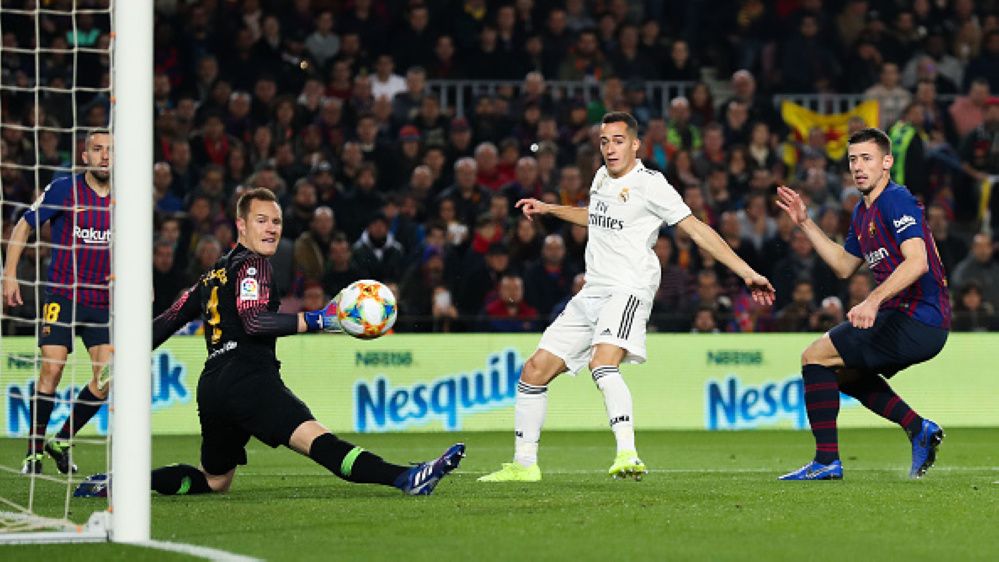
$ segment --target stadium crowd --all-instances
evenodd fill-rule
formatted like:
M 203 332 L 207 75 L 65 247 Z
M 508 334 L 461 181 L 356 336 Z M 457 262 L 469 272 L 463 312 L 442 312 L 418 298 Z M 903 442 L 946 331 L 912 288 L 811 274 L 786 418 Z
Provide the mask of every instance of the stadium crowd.
M 275 191 L 285 208 L 283 240 L 273 263 L 284 311 L 316 309 L 354 279 L 376 278 L 390 284 L 400 300 L 400 331 L 530 331 L 542 329 L 581 285 L 587 229 L 551 220 L 527 221 L 512 206 L 522 196 L 570 205 L 586 205 L 590 180 L 601 163 L 595 126 L 605 111 L 628 110 L 640 120 L 643 164 L 662 171 L 700 219 L 716 227 L 742 258 L 773 281 L 779 295 L 774 307 L 755 305 L 736 280 L 680 234 L 663 230 L 653 247 L 663 266 L 651 327 L 661 331 L 807 331 L 828 329 L 868 293 L 873 282 L 865 271 L 839 281 L 773 201 L 777 184 L 799 189 L 825 233 L 841 241 L 859 195 L 843 162 L 829 157 L 821 127 L 801 139 L 790 134 L 772 98 L 779 93 L 854 93 L 880 101 L 880 124 L 895 141 L 895 177 L 922 200 L 952 288 L 956 330 L 986 330 L 999 328 L 999 270 L 992 233 L 999 231 L 999 198 L 986 196 L 999 168 L 999 3 L 993 0 L 685 0 L 681 1 L 289 0 L 163 0 L 156 2 L 153 183 L 157 229 L 153 262 L 156 314 L 234 244 L 234 200 L 250 185 Z M 78 138 L 32 127 L 106 126 L 109 74 L 107 18 L 84 10 L 74 18 L 42 15 L 37 43 L 33 19 L 9 9 L 35 7 L 36 0 L 5 1 L 2 16 L 2 85 L 51 87 L 37 98 L 29 90 L 2 90 L 3 235 L 51 178 L 80 151 Z M 463 116 L 430 86 L 438 80 L 516 80 L 516 85 L 475 97 Z M 669 99 L 665 115 L 645 87 L 654 81 L 679 81 L 686 95 Z M 592 99 L 562 96 L 549 80 L 578 81 L 600 87 Z M 74 57 L 54 51 L 36 59 L 22 50 L 38 45 L 51 48 L 90 47 Z M 46 269 L 25 258 L 16 275 L 29 281 Z M 36 318 L 31 290 L 20 315 Z M 102 8 L 107 1 L 77 1 L 77 7 Z

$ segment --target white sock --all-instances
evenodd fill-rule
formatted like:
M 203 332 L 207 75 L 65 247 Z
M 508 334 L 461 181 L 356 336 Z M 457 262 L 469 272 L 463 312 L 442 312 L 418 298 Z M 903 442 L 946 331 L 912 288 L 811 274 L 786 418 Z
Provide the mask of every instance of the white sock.
M 547 408 L 547 386 L 534 386 L 519 380 L 515 402 L 515 450 L 514 461 L 526 467 L 536 464 L 539 439 Z
M 633 420 L 633 407 L 631 393 L 617 366 L 610 365 L 596 367 L 591 371 L 594 381 L 603 394 L 605 405 L 612 430 L 617 443 L 617 452 L 630 451 L 636 451 Z

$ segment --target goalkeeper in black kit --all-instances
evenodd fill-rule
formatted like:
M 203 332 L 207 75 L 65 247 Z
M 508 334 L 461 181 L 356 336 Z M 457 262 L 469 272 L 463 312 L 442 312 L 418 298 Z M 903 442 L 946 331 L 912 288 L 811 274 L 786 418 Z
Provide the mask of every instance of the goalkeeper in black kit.
M 278 313 L 279 299 L 272 287 L 272 268 L 267 258 L 276 253 L 282 230 L 282 212 L 272 192 L 261 187 L 244 193 L 237 205 L 238 244 L 153 323 L 154 349 L 189 321 L 200 317 L 204 322 L 208 356 L 198 384 L 197 399 L 201 429 L 201 468 L 179 464 L 155 469 L 152 473 L 152 488 L 163 495 L 227 492 L 235 475 L 236 467 L 247 463 L 245 446 L 252 436 L 272 447 L 283 445 L 309 457 L 345 481 L 393 486 L 410 495 L 429 495 L 442 478 L 457 468 L 466 448 L 460 443 L 452 446 L 438 458 L 415 466 L 394 465 L 359 447 L 339 439 L 315 419 L 308 407 L 283 384 L 274 350 L 277 337 L 307 332 L 338 330 L 335 301 L 322 310 L 293 314 Z

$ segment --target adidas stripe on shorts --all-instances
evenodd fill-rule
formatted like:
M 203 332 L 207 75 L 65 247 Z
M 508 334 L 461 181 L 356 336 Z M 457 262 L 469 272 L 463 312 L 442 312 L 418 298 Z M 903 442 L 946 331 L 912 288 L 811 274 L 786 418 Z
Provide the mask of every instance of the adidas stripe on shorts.
M 626 292 L 595 291 L 585 289 L 570 300 L 562 314 L 545 330 L 538 347 L 554 354 L 565 362 L 570 373 L 574 375 L 588 366 L 594 345 L 604 343 L 615 345 L 627 351 L 623 363 L 643 363 L 646 359 L 646 328 L 653 304 Z

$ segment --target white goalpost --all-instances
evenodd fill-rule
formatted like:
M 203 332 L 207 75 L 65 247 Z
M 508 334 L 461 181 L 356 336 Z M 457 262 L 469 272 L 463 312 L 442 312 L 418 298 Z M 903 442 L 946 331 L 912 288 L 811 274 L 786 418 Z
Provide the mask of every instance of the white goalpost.
M 111 182 L 111 231 L 110 326 L 113 349 L 107 438 L 71 438 L 71 443 L 104 445 L 102 465 L 81 467 L 81 474 L 18 474 L 25 441 L 23 419 L 32 391 L 41 363 L 35 340 L 40 332 L 39 309 L 47 289 L 56 285 L 44 277 L 46 265 L 42 255 L 58 246 L 43 237 L 41 227 L 31 234 L 26 247 L 33 256 L 21 256 L 35 279 L 19 277 L 22 292 L 31 293 L 31 311 L 11 316 L 5 302 L 0 322 L 21 326 L 22 337 L 0 334 L 0 380 L 5 418 L 19 420 L 16 438 L 10 422 L 0 432 L 0 544 L 108 541 L 153 544 L 150 540 L 151 398 L 152 200 L 153 0 L 67 0 L 60 2 L 1 0 L 0 5 L 0 67 L 5 73 L 0 84 L 0 100 L 15 99 L 29 103 L 33 113 L 29 123 L 18 121 L 13 112 L 0 101 L 4 117 L 0 129 L 13 132 L 35 151 L 26 158 L 9 160 L 6 134 L 0 168 L 18 171 L 37 197 L 53 174 L 77 174 L 86 171 L 75 165 L 80 140 L 89 131 L 104 125 L 85 121 L 76 100 L 80 93 L 109 100 L 107 127 L 114 136 Z M 90 359 L 77 337 L 73 352 L 67 360 L 53 405 L 53 421 L 71 409 L 77 387 L 90 379 Z M 98 499 L 73 497 L 72 491 L 88 473 L 105 472 L 111 477 L 107 504 Z M 107 57 L 110 83 L 79 85 L 78 63 L 84 56 Z M 28 206 L 23 200 L 6 200 L 7 190 L 0 190 L 0 221 L 6 242 L 14 221 Z M 40 141 L 50 133 L 69 140 L 69 162 L 53 162 Z M 111 42 L 106 46 L 94 42 L 92 22 L 97 17 L 108 18 Z M 63 122 L 48 122 L 39 118 L 47 110 L 68 116 Z M 53 23 L 65 30 L 65 47 L 54 44 L 63 37 L 50 31 Z M 49 68 L 62 63 L 69 72 L 46 74 Z M 43 45 L 42 30 L 48 25 L 47 36 L 57 38 Z M 31 375 L 17 371 L 30 364 Z M 18 271 L 4 271 L 4 276 L 16 276 Z M 35 420 L 27 420 L 29 434 Z
M 113 312 L 112 318 L 114 350 L 112 394 L 113 404 L 111 447 L 112 482 L 111 495 L 112 521 L 109 538 L 117 542 L 141 542 L 150 540 L 151 399 L 151 379 L 148 375 L 151 363 L 152 261 L 153 204 L 152 193 L 152 142 L 153 121 L 151 104 L 153 97 L 153 0 L 116 0 L 114 20 L 127 23 L 115 28 L 113 109 L 115 128 L 114 176 L 118 186 L 113 205 Z

